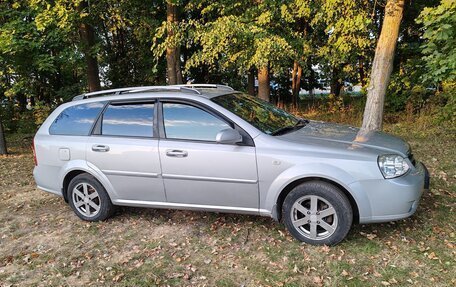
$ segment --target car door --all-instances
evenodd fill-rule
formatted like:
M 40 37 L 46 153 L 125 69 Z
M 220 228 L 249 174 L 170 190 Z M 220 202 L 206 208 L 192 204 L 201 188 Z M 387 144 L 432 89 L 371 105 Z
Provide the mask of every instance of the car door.
M 87 144 L 87 162 L 101 171 L 109 180 L 113 186 L 117 197 L 112 200 L 133 200 L 166 202 L 162 178 L 160 178 L 161 171 L 158 150 L 158 138 L 154 137 L 155 101 L 142 101 L 140 102 L 113 102 L 108 105 L 96 125 L 94 131 Z
M 252 144 L 218 144 L 215 140 L 217 133 L 223 129 L 232 128 L 233 124 L 225 120 L 219 115 L 205 107 L 194 103 L 185 102 L 161 101 L 161 116 L 160 127 L 161 137 L 159 145 L 160 157 L 162 168 L 162 175 L 168 202 L 205 206 L 211 209 L 215 208 L 240 210 L 245 209 L 258 209 L 259 198 L 255 148 Z

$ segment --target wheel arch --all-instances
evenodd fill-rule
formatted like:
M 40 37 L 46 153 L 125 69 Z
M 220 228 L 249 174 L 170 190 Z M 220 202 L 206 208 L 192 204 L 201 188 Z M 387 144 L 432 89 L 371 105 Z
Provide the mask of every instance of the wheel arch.
M 72 170 L 67 173 L 64 177 L 62 185 L 62 194 L 65 201 L 66 202 L 68 203 L 68 188 L 69 184 L 73 178 L 84 173 L 91 174 L 84 170 L 76 169 L 77 170 Z
M 114 200 L 118 198 L 117 194 L 111 183 L 107 177 L 95 166 L 88 162 L 81 160 L 76 160 L 68 162 L 65 166 L 62 167 L 58 177 L 62 194 L 66 202 L 68 202 L 67 193 L 67 188 L 71 180 L 76 176 L 83 173 L 86 173 L 94 177 L 105 189 L 111 199 Z
M 339 189 L 347 198 L 352 208 L 353 216 L 353 223 L 359 223 L 359 210 L 357 202 L 353 196 L 344 186 L 337 182 L 333 180 L 324 177 L 316 176 L 312 176 L 310 177 L 305 177 L 297 179 L 291 182 L 283 188 L 278 197 L 276 203 L 274 207 L 273 214 L 276 220 L 281 221 L 282 213 L 282 209 L 283 203 L 287 195 L 297 186 L 303 183 L 313 181 L 322 181 L 333 185 Z

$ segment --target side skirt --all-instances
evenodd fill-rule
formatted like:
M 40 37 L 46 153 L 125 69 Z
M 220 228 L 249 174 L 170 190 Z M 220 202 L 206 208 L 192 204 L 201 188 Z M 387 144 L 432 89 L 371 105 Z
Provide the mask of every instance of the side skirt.
M 244 214 L 257 215 L 272 217 L 272 215 L 270 211 L 264 209 L 248 208 L 238 207 L 218 206 L 206 205 L 188 204 L 180 203 L 158 202 L 149 201 L 131 200 L 126 200 L 121 199 L 117 200 L 114 200 L 112 204 L 121 206 L 142 207 L 156 208 L 167 209 L 172 209 L 187 210 L 202 211 L 232 213 Z

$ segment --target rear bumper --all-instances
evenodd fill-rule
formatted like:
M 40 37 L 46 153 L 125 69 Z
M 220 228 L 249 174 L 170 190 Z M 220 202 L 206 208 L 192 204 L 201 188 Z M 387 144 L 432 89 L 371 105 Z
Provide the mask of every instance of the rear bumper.
M 56 186 L 54 185 L 58 182 L 55 179 L 55 174 L 50 173 L 45 169 L 44 169 L 40 166 L 35 166 L 34 170 L 33 171 L 33 175 L 38 189 L 57 195 L 62 196 L 62 193 L 60 189 Z
M 360 202 L 358 202 L 360 216 L 359 223 L 366 223 L 385 222 L 397 220 L 409 217 L 415 213 L 418 207 L 423 191 L 429 187 L 429 174 L 425 166 L 421 163 L 417 163 L 415 169 L 404 176 L 398 178 L 392 179 L 369 180 L 356 182 L 351 184 L 350 188 L 358 194 L 364 194 Z

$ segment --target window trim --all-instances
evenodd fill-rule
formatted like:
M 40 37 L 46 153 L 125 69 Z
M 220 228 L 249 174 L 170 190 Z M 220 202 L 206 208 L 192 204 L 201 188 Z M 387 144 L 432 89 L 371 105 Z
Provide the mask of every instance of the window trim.
M 89 136 L 95 136 L 117 138 L 124 138 L 147 139 L 159 139 L 158 132 L 158 126 L 157 103 L 158 103 L 157 99 L 153 98 L 154 99 L 142 99 L 124 100 L 120 100 L 108 101 L 105 105 L 98 117 L 96 122 Z M 147 104 L 154 104 L 153 110 L 154 114 L 153 115 L 153 132 L 152 136 L 143 136 L 121 135 L 106 135 L 102 134 L 102 123 L 104 114 L 110 105 L 135 104 L 142 104 L 140 103 Z
M 212 144 L 221 144 L 214 141 L 201 140 L 189 139 L 185 139 L 167 138 L 165 132 L 163 110 L 163 103 L 173 103 L 184 104 L 189 105 L 202 110 L 208 113 L 224 122 L 232 128 L 240 132 L 243 138 L 242 142 L 234 144 L 223 144 L 226 145 L 249 146 L 255 147 L 255 145 L 252 137 L 243 129 L 229 118 L 215 110 L 211 107 L 203 103 L 194 100 L 173 98 L 161 98 L 157 99 L 157 109 L 159 132 L 160 140 L 172 141 L 187 142 L 199 143 Z

